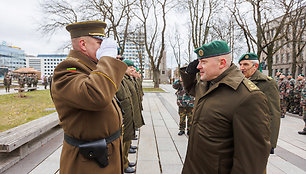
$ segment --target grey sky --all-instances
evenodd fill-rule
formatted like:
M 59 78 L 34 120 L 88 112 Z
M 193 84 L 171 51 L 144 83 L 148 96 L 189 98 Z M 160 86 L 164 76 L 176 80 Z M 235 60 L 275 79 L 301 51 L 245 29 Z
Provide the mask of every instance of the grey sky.
M 37 24 L 40 19 L 40 13 L 38 5 L 39 5 L 39 0 L 0 0 L 0 44 L 5 41 L 10 45 L 18 47 L 25 51 L 26 54 L 35 55 L 40 54 L 63 53 L 63 52 L 58 50 L 59 46 L 65 41 L 69 40 L 69 34 L 65 30 L 55 33 L 52 37 L 48 36 L 44 36 L 41 32 L 37 31 L 38 26 Z

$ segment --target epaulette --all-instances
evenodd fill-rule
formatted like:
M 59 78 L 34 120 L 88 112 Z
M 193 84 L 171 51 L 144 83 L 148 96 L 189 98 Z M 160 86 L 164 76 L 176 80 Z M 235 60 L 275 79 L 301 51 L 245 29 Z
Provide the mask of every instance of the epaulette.
M 269 76 L 267 76 L 268 80 L 272 80 L 273 78 Z
M 260 90 L 253 82 L 245 78 L 243 81 L 243 82 L 249 91 L 255 91 Z

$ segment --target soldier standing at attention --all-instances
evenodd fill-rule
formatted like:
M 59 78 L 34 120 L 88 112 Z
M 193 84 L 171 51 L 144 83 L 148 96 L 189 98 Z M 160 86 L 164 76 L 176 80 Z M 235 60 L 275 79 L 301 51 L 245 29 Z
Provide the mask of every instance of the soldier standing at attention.
M 214 41 L 195 50 L 198 59 L 190 63 L 185 71 L 182 67 L 181 74 L 185 89 L 192 95 L 196 97 L 192 126 L 188 142 L 187 152 L 182 172 L 182 174 L 226 174 L 230 173 L 241 174 L 263 174 L 265 170 L 271 148 L 270 141 L 270 121 L 268 103 L 266 96 L 260 90 L 256 85 L 246 78 L 238 68 L 232 63 L 231 52 L 226 42 L 222 41 Z M 200 81 L 195 80 L 197 72 L 200 72 Z
M 38 75 L 36 74 L 34 74 L 33 81 L 33 87 L 37 87 L 38 81 Z
M 278 82 L 279 78 L 279 77 L 281 73 L 282 72 L 278 71 L 277 70 L 275 78 L 276 84 Z
M 271 120 L 270 127 L 271 133 L 270 140 L 272 148 L 270 153 L 274 155 L 274 148 L 276 148 L 278 136 L 279 135 L 280 119 L 280 100 L 277 83 L 270 77 L 265 75 L 258 70 L 259 64 L 259 62 L 257 54 L 253 53 L 248 53 L 241 56 L 238 62 L 240 65 L 240 69 L 245 76 L 247 78 L 253 82 L 266 96 L 268 100 L 268 104 L 270 120 Z
M 47 76 L 44 76 L 43 79 L 43 84 L 45 89 L 47 89 L 48 83 Z
M 177 98 L 177 104 L 179 108 L 179 114 L 180 118 L 179 129 L 180 130 L 178 134 L 180 136 L 184 134 L 185 134 L 186 120 L 186 116 L 187 118 L 187 135 L 189 135 L 192 124 L 192 112 L 194 104 L 194 97 L 188 94 L 184 88 L 183 85 L 182 79 L 180 76 L 180 79 L 175 81 L 172 86 L 174 86 L 172 87 L 178 91 L 176 92 Z
M 24 74 L 21 74 L 18 79 L 19 88 L 24 88 L 25 82 L 26 84 L 26 78 L 25 80 Z
M 301 101 L 301 96 L 303 88 L 305 84 L 304 75 L 302 74 L 298 74 L 298 76 L 295 83 L 294 88 L 294 95 L 293 114 L 300 114 L 298 115 L 302 116 L 302 106 L 300 105 Z
M 123 117 L 124 130 L 123 133 L 123 160 L 124 172 L 127 173 L 135 173 L 135 168 L 133 168 L 136 164 L 137 163 L 131 162 L 129 162 L 128 157 L 129 152 L 132 141 L 132 140 L 135 136 L 135 129 L 133 117 L 135 113 L 134 112 L 134 106 L 132 97 L 133 97 L 128 84 L 129 82 L 127 81 L 128 79 L 124 77 L 122 81 L 118 91 L 117 91 L 116 95 L 119 100 L 121 104 L 121 108 L 122 108 L 124 112 Z M 133 66 L 128 66 L 131 64 L 126 63 L 128 67 L 125 73 L 125 76 L 130 76 L 132 71 L 133 71 Z
M 305 125 L 304 123 L 304 127 L 303 130 L 298 132 L 298 133 L 302 135 L 306 135 L 306 85 L 304 85 L 301 96 L 301 105 L 303 109 L 302 108 L 303 112 L 303 118 Z
M 287 111 L 291 113 L 293 113 L 294 105 L 294 94 L 295 80 L 292 76 L 292 73 L 288 73 L 287 78 L 289 82 L 289 94 L 287 98 Z
M 288 98 L 287 100 L 289 93 L 289 82 L 286 78 L 285 80 L 285 74 L 283 73 L 282 72 L 278 81 L 278 87 L 280 98 L 281 117 L 282 118 L 284 118 L 287 110 L 287 102 Z
M 122 115 L 121 110 L 117 103 L 115 96 L 127 67 L 122 61 L 116 59 L 117 51 L 117 44 L 114 40 L 104 37 L 105 33 L 106 23 L 99 21 L 88 21 L 86 22 L 80 22 L 67 25 L 66 28 L 70 33 L 72 42 L 72 47 L 66 59 L 56 66 L 54 71 L 51 92 L 55 106 L 59 116 L 60 124 L 64 131 L 64 141 L 61 154 L 60 165 L 60 174 L 123 174 L 122 147 Z
M 11 82 L 12 81 L 10 76 L 8 75 L 6 75 L 3 82 L 6 90 L 6 92 L 10 92 L 10 88 Z

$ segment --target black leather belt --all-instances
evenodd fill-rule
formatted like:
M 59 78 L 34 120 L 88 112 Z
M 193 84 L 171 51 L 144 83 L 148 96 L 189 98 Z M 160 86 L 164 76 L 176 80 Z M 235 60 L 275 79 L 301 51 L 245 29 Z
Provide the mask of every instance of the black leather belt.
M 64 140 L 69 144 L 73 146 L 79 147 L 79 145 L 91 142 L 91 141 L 80 140 L 69 136 L 66 134 L 64 134 Z M 106 138 L 105 139 L 107 144 L 111 143 L 112 142 L 121 136 L 121 128 L 113 134 Z

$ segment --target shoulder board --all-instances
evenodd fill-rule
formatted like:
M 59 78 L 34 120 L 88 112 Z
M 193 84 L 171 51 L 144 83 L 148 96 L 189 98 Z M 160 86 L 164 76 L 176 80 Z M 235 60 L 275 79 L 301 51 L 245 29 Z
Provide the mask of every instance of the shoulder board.
M 243 82 L 249 91 L 255 91 L 260 90 L 254 83 L 249 80 L 245 78 L 243 81 Z

